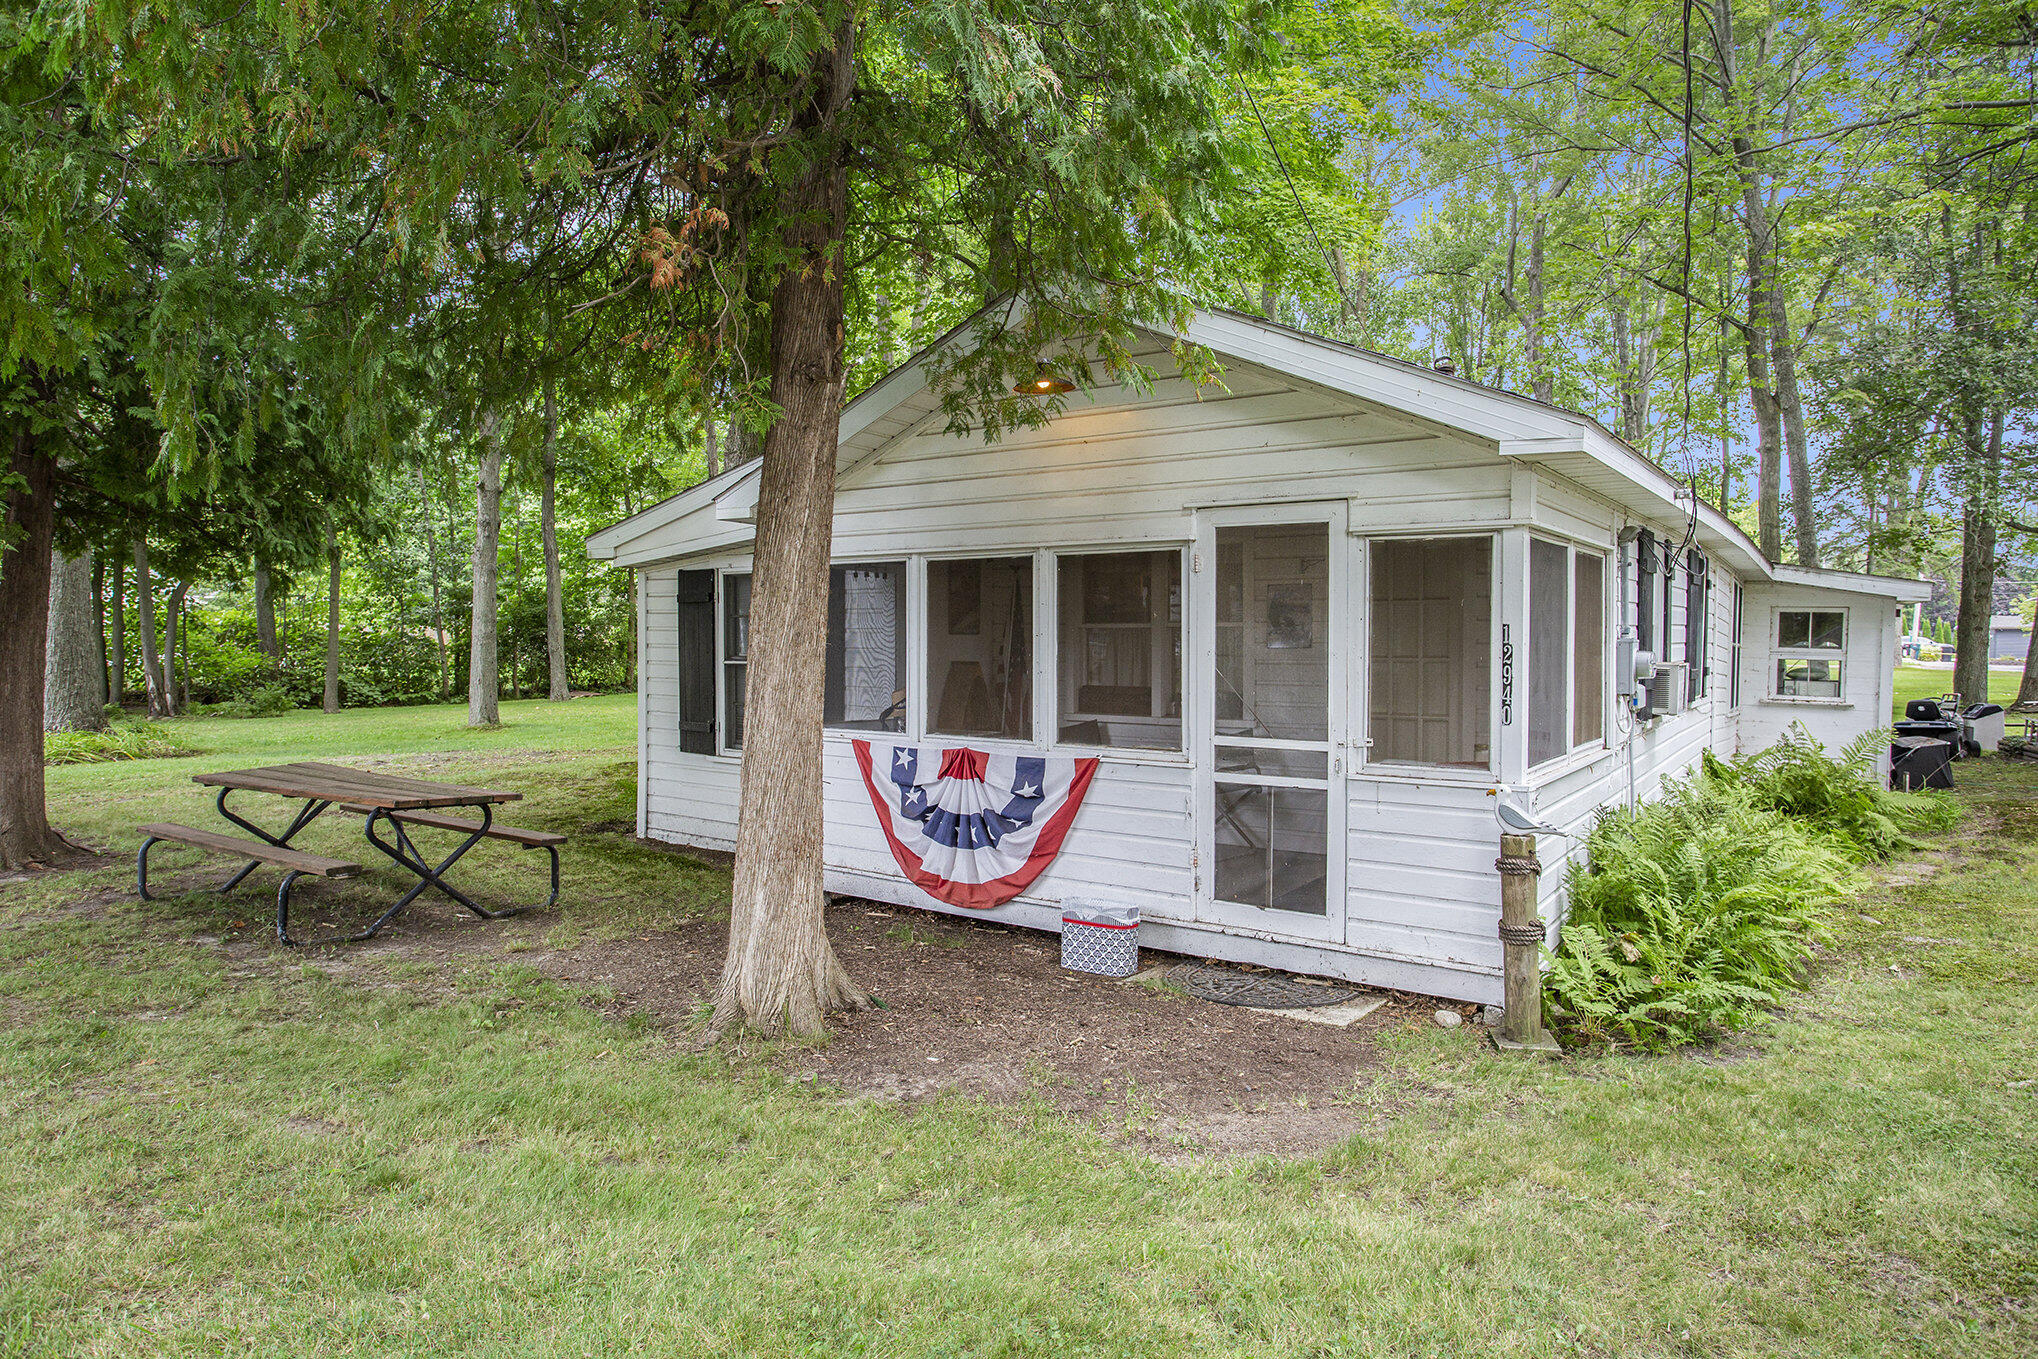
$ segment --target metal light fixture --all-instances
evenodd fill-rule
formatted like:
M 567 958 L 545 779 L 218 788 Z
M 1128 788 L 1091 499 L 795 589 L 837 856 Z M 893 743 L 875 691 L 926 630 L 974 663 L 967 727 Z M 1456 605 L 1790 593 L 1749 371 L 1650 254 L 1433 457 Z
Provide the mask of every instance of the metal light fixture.
M 1064 394 L 1074 390 L 1074 384 L 1058 375 L 1045 363 L 1037 365 L 1036 374 L 1032 380 L 1019 383 L 1012 389 L 1016 394 L 1036 397 Z

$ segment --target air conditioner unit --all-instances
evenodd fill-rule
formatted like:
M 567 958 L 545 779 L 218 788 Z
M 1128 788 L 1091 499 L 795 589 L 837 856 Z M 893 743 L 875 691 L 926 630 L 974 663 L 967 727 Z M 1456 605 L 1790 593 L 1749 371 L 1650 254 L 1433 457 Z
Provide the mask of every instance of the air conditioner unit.
M 1654 674 L 1648 683 L 1648 706 L 1652 716 L 1670 716 L 1684 713 L 1688 710 L 1687 665 L 1682 662 L 1659 662 Z

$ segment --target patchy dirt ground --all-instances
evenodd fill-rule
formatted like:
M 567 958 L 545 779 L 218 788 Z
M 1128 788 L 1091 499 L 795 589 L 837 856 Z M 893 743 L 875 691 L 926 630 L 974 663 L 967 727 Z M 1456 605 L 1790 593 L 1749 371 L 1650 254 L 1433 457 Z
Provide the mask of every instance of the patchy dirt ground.
M 956 1094 L 997 1103 L 1041 1099 L 1160 1155 L 1308 1155 L 1382 1122 L 1410 1101 L 1432 1099 L 1385 1068 L 1378 1040 L 1383 1031 L 1427 1022 L 1438 1002 L 1388 993 L 1381 1009 L 1343 1029 L 1193 998 L 1152 978 L 1120 981 L 1064 971 L 1055 936 L 848 899 L 831 906 L 827 925 L 838 953 L 879 1004 L 867 1013 L 837 1017 L 829 1044 L 778 1047 L 766 1058 L 790 1073 L 857 1096 L 906 1101 Z M 483 923 L 445 903 L 419 902 L 388 933 L 365 945 L 286 955 L 342 976 L 375 958 L 455 965 L 485 958 L 524 963 L 569 986 L 586 988 L 618 1013 L 646 1013 L 686 1042 L 699 1030 L 723 951 L 726 926 L 717 922 L 556 947 L 547 939 L 560 919 L 551 913 Z M 308 934 L 353 919 L 349 906 L 315 890 L 295 904 L 292 925 Z M 257 912 L 222 945 L 249 964 L 283 959 Z M 1148 950 L 1142 967 L 1188 960 Z M 1460 1041 L 1482 1043 L 1484 1031 L 1467 1024 Z

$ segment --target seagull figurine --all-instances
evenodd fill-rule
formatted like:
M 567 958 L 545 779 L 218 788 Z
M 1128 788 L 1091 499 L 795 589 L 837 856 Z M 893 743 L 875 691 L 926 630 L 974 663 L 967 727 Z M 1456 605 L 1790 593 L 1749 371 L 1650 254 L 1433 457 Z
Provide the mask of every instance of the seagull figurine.
M 1491 790 L 1488 795 L 1496 797 L 1495 813 L 1497 821 L 1504 833 L 1526 835 L 1541 834 L 1554 835 L 1564 838 L 1571 838 L 1569 833 L 1557 827 L 1536 821 L 1513 800 L 1513 794 L 1497 790 Z

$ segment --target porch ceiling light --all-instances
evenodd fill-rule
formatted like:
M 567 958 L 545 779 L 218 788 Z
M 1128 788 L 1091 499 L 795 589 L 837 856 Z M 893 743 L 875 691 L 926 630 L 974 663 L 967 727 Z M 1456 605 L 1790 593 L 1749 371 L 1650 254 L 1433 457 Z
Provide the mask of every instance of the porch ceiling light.
M 1013 390 L 1016 394 L 1035 397 L 1064 394 L 1074 390 L 1074 384 L 1058 375 L 1047 364 L 1039 364 L 1034 379 L 1017 384 Z

